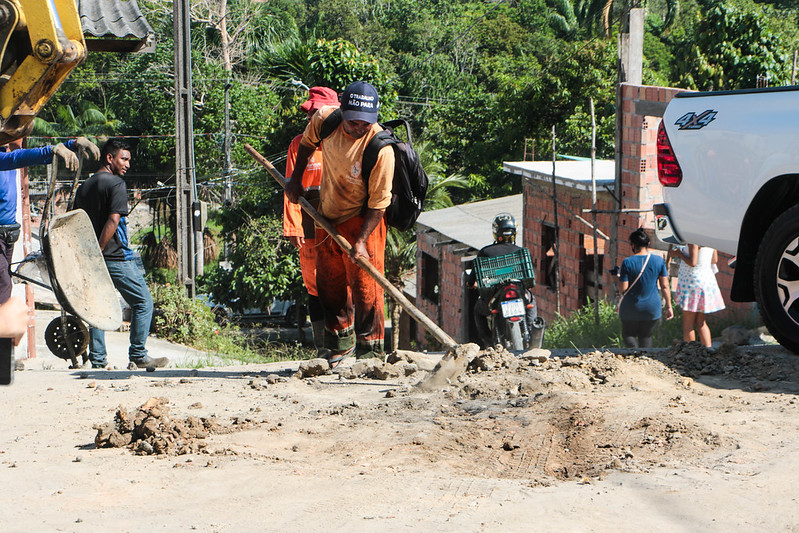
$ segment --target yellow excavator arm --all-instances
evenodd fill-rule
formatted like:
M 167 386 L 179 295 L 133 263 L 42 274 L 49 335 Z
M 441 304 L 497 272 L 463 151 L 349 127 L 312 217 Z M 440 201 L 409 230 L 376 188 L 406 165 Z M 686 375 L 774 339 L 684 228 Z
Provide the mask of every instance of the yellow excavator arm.
M 4 144 L 28 135 L 33 126 L 33 120 L 71 72 L 86 56 L 86 47 L 81 27 L 76 0 L 0 0 L 0 145 Z

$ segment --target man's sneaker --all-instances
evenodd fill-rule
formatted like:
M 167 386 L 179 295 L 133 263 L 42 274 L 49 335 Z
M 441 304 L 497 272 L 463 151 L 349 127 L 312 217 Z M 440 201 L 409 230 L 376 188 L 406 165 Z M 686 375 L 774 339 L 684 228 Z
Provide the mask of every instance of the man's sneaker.
M 138 368 L 160 368 L 164 367 L 169 363 L 169 359 L 166 357 L 162 357 L 154 358 L 149 356 L 145 356 L 140 358 L 132 359 L 131 360 L 132 365 L 134 365 Z

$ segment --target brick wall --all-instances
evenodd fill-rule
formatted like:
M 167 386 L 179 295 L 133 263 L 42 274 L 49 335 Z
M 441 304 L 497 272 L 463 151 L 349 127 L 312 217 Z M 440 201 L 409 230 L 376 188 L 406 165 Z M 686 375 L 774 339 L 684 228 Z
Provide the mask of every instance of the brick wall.
M 451 241 L 446 237 L 435 231 L 417 233 L 417 307 L 459 343 L 469 342 L 469 320 L 471 316 L 469 301 L 470 293 L 466 290 L 464 256 L 472 251 L 461 243 Z M 424 267 L 423 254 L 426 254 L 438 262 L 438 273 L 436 297 L 437 302 L 428 297 L 423 289 L 425 282 L 431 282 L 422 278 L 428 274 Z M 434 348 L 436 341 L 419 326 L 416 340 L 423 347 Z
M 560 313 L 567 316 L 574 310 L 579 308 L 583 299 L 584 280 L 581 269 L 585 257 L 583 235 L 592 236 L 592 228 L 574 217 L 575 213 L 591 223 L 592 215 L 581 211 L 592 207 L 590 193 L 564 187 L 558 187 L 558 215 L 560 255 L 559 283 L 560 287 Z M 554 286 L 547 286 L 543 269 L 546 251 L 542 246 L 545 225 L 554 226 L 554 207 L 551 195 L 551 186 L 541 181 L 526 179 L 523 184 L 524 204 L 524 245 L 530 251 L 536 274 L 537 283 L 533 291 L 536 297 L 539 312 L 549 323 L 556 318 L 557 296 Z M 609 194 L 600 191 L 597 196 L 597 210 L 606 211 L 612 209 L 612 200 Z M 611 218 L 609 214 L 601 213 L 597 217 L 599 230 L 608 236 Z M 601 272 L 602 284 L 606 286 L 608 278 L 604 273 L 609 267 L 606 258 Z M 600 248 L 604 247 L 607 254 L 607 246 L 599 236 Z

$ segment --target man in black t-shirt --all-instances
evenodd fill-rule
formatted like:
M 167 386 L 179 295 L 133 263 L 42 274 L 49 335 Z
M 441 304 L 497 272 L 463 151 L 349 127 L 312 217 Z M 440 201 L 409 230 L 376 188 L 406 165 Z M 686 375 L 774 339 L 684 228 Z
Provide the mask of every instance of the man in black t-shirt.
M 166 357 L 154 358 L 149 356 L 145 347 L 153 312 L 153 301 L 145 280 L 130 247 L 127 226 L 128 207 L 127 188 L 123 178 L 130 166 L 130 146 L 120 139 L 110 139 L 103 147 L 100 159 L 101 167 L 79 187 L 76 193 L 75 207 L 85 210 L 89 216 L 98 239 L 108 271 L 115 286 L 131 308 L 131 317 L 129 359 L 133 368 L 163 367 L 169 362 Z M 90 328 L 89 357 L 93 368 L 104 368 L 108 365 L 104 330 Z

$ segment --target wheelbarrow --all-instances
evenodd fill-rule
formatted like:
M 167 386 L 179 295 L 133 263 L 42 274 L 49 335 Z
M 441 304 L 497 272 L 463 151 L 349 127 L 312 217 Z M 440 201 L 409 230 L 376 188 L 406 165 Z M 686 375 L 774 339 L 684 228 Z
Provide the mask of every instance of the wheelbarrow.
M 50 322 L 45 331 L 45 341 L 51 352 L 59 358 L 71 361 L 73 369 L 79 367 L 78 356 L 83 358 L 83 365 L 88 359 L 87 351 L 89 340 L 88 325 L 103 330 L 117 330 L 122 323 L 122 310 L 112 281 L 105 264 L 92 224 L 86 212 L 80 209 L 54 216 L 50 219 L 47 215 L 51 197 L 49 193 L 40 230 L 43 254 L 28 258 L 18 265 L 12 275 L 24 281 L 52 290 L 62 310 L 61 316 Z M 13 380 L 14 358 L 10 342 L 0 346 L 0 384 L 8 384 Z M 29 275 L 39 269 L 39 276 Z M 51 184 L 51 193 L 54 187 L 54 178 Z

